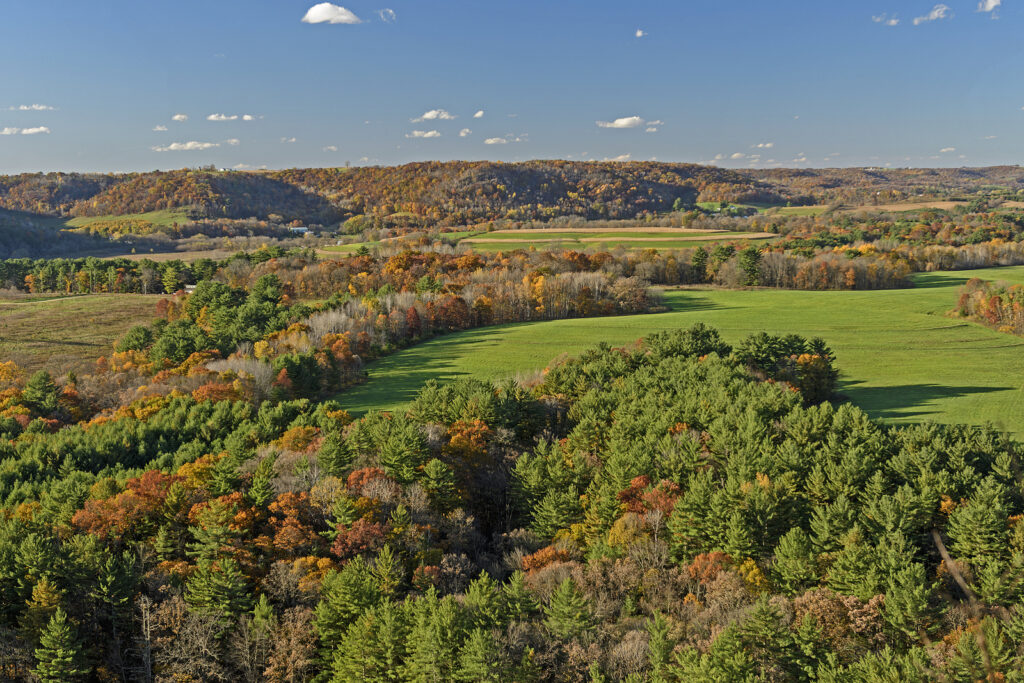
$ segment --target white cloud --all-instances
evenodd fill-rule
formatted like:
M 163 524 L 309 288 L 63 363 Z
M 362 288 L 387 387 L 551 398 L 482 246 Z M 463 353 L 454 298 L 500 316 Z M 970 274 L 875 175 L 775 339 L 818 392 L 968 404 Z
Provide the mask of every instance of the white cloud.
M 763 149 L 770 149 L 774 147 L 774 142 L 766 142 L 764 143 L 758 143 L 752 146 L 752 148 Z
M 48 127 L 40 126 L 40 127 L 27 128 L 20 130 L 20 135 L 51 134 L 51 131 Z
M 386 8 L 378 10 L 378 15 L 383 23 L 393 23 L 397 20 L 397 16 L 394 10 L 389 8 Z
M 985 141 L 986 140 L 990 140 L 997 139 L 998 136 L 994 135 L 984 136 Z
M 956 147 L 947 147 L 940 149 L 940 153 L 948 153 L 956 151 Z
M 265 165 L 255 166 L 243 163 L 239 163 L 231 167 L 235 170 L 266 170 L 267 166 Z
M 8 136 L 15 135 L 19 134 L 21 129 L 12 127 L 5 127 L 0 129 L 0 135 Z
M 298 142 L 296 137 L 283 137 L 279 140 L 283 144 L 289 144 Z
M 441 109 L 436 109 L 425 112 L 421 117 L 410 119 L 410 121 L 416 123 L 425 121 L 442 120 L 453 120 L 457 118 L 457 116 L 452 114 L 445 110 Z
M 165 146 L 154 146 L 152 151 L 160 152 L 183 151 L 201 151 L 219 147 L 220 143 L 190 141 L 185 143 L 175 142 Z
M 233 139 L 229 139 L 225 140 L 225 143 L 231 146 L 236 146 L 240 145 L 240 140 L 235 138 L 231 138 Z
M 978 5 L 978 12 L 992 12 L 1001 6 L 1002 0 L 981 0 Z
M 410 133 L 405 135 L 406 138 L 437 138 L 441 136 L 440 132 L 436 130 L 424 131 L 414 130 Z
M 484 114 L 484 110 L 478 110 L 473 116 L 473 118 L 478 119 L 483 118 Z
M 189 118 L 187 114 L 183 114 L 179 113 L 172 116 L 172 120 L 176 122 L 183 122 L 188 120 Z
M 645 132 L 650 133 L 654 133 L 658 132 L 659 128 L 655 126 L 650 126 L 645 129 Z
M 890 17 L 885 13 L 876 16 L 872 16 L 872 21 L 876 23 L 881 23 L 887 26 L 893 27 L 899 25 L 900 21 L 897 17 L 894 16 Z
M 745 158 L 746 155 L 742 153 L 737 152 L 730 155 L 730 159 L 737 160 Z
M 644 119 L 638 116 L 632 116 L 615 119 L 614 121 L 597 121 L 596 126 L 603 128 L 608 128 L 625 129 L 638 127 L 644 125 L 645 123 Z
M 950 18 L 952 15 L 950 7 L 944 4 L 936 4 L 933 8 L 927 15 L 917 17 L 912 21 L 915 26 L 928 22 Z
M 601 160 L 603 161 L 610 162 L 623 162 L 628 161 L 632 158 L 630 153 L 626 153 L 615 157 L 607 157 Z
M 635 37 L 637 38 L 641 38 L 645 37 L 649 34 L 647 33 L 641 29 L 638 28 L 635 33 Z
M 10 106 L 8 110 L 15 111 L 52 111 L 56 109 L 52 106 L 40 104 L 32 104 L 28 105 Z
M 163 132 L 168 130 L 169 129 L 165 126 L 161 125 L 156 125 L 152 130 L 155 132 Z
M 463 128 L 465 129 L 460 130 L 459 135 L 461 137 L 466 137 L 472 134 L 472 130 L 468 128 Z
M 328 152 L 337 152 L 339 148 L 335 145 L 328 145 L 323 148 L 323 151 Z
M 252 121 L 256 120 L 257 117 L 253 115 L 245 114 L 241 117 L 243 121 Z
M 323 2 L 310 7 L 302 19 L 302 23 L 317 24 L 321 23 L 336 24 L 358 24 L 362 22 L 353 12 L 343 7 L 327 2 Z
M 499 144 L 503 145 L 508 143 L 508 140 L 506 138 L 496 137 L 494 138 L 489 138 L 484 141 L 484 144 L 491 145 L 495 145 Z
M 217 113 L 206 116 L 208 117 L 205 118 L 209 121 L 221 122 L 232 121 L 236 120 L 240 117 L 237 115 L 228 115 Z

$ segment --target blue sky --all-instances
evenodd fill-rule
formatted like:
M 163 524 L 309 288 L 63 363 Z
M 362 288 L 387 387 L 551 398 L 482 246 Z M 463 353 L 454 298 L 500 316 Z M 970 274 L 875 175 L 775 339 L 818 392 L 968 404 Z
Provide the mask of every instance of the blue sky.
M 1024 144 L 1024 0 L 857 0 L 843 3 L 802 0 L 676 0 L 616 2 L 605 0 L 343 0 L 335 5 L 307 0 L 101 0 L 6 0 L 0 30 L 0 173 L 47 170 L 127 171 L 177 168 L 205 164 L 242 168 L 391 164 L 430 159 L 621 159 L 703 162 L 738 168 L 850 166 L 975 166 L 1021 162 Z

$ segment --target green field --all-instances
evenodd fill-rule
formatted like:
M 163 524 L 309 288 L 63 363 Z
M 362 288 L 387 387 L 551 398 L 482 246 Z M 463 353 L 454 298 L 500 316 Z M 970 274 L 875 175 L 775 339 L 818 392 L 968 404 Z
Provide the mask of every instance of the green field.
M 58 375 L 70 370 L 88 369 L 98 357 L 110 355 L 114 341 L 135 324 L 150 323 L 155 316 L 155 304 L 159 296 L 115 294 L 111 295 L 91 295 L 59 298 L 38 296 L 12 300 L 0 299 L 0 361 L 14 360 L 18 365 L 30 371 L 46 369 Z
M 184 211 L 171 209 L 135 214 L 113 215 L 89 217 L 77 217 L 67 221 L 66 226 L 74 228 L 87 227 L 97 223 L 127 220 L 145 221 L 159 227 L 172 227 L 175 223 L 182 224 L 190 220 Z
M 712 246 L 722 242 L 747 242 L 763 244 L 775 237 L 755 233 L 720 231 L 702 232 L 682 229 L 674 230 L 635 229 L 579 231 L 518 231 L 514 230 L 486 233 L 460 243 L 477 251 L 488 252 L 519 249 L 610 249 L 617 248 L 670 250 Z
M 959 286 L 971 277 L 1024 283 L 1024 267 L 961 272 L 918 274 L 915 289 L 866 292 L 814 292 L 775 290 L 744 290 L 692 289 L 667 292 L 666 300 L 670 313 L 518 324 L 473 330 L 435 339 L 369 364 L 369 382 L 341 395 L 343 406 L 358 414 L 370 409 L 394 409 L 408 402 L 427 379 L 467 376 L 490 379 L 532 374 L 561 353 L 574 354 L 601 341 L 622 345 L 658 330 L 687 327 L 700 320 L 718 328 L 731 343 L 757 331 L 823 336 L 837 354 L 843 395 L 877 418 L 900 422 L 931 420 L 943 422 L 990 423 L 1024 436 L 1024 340 L 945 315 L 956 303 Z

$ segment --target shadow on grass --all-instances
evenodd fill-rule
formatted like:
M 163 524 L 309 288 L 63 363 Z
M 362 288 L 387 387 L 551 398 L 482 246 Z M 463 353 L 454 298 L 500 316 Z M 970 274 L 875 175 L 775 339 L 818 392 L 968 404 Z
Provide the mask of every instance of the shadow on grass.
M 914 288 L 919 289 L 944 288 L 959 287 L 965 284 L 972 278 L 971 271 L 959 271 L 951 272 L 947 271 L 945 272 L 940 272 L 920 273 L 913 276 Z
M 868 412 L 872 417 L 886 419 L 925 416 L 938 411 L 931 409 L 925 409 L 926 405 L 936 400 L 1003 391 L 1014 389 L 1012 387 L 950 386 L 934 384 L 913 384 L 882 387 L 863 387 L 857 386 L 861 382 L 853 382 L 840 387 L 839 401 L 848 401 Z
M 699 291 L 693 290 L 676 290 L 665 293 L 662 304 L 672 313 L 731 308 L 721 304 Z

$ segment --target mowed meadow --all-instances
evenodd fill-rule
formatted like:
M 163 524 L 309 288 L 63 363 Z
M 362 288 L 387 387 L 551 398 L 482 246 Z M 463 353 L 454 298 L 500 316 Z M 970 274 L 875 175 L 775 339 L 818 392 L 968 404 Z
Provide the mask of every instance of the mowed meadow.
M 491 380 L 534 374 L 559 354 L 575 354 L 602 341 L 621 346 L 658 330 L 682 328 L 701 321 L 718 328 L 727 341 L 734 343 L 754 332 L 789 333 L 823 337 L 835 351 L 841 374 L 840 394 L 877 418 L 895 422 L 989 423 L 1019 436 L 1024 435 L 1024 340 L 946 315 L 956 304 L 959 289 L 970 277 L 1024 284 L 1024 267 L 917 274 L 914 289 L 871 291 L 821 291 L 682 289 L 665 292 L 666 313 L 634 316 L 516 324 L 468 331 L 431 340 L 368 365 L 369 381 L 339 396 L 345 408 L 359 414 L 374 409 L 396 409 L 408 402 L 427 379 L 469 377 Z
M 14 298 L 0 298 L 0 360 L 12 360 L 28 371 L 45 369 L 58 376 L 69 370 L 81 371 L 91 368 L 98 357 L 109 355 L 116 340 L 134 325 L 150 323 L 155 316 L 155 304 L 162 297 L 155 295 L 121 294 L 98 294 L 94 295 L 56 297 L 48 295 Z

